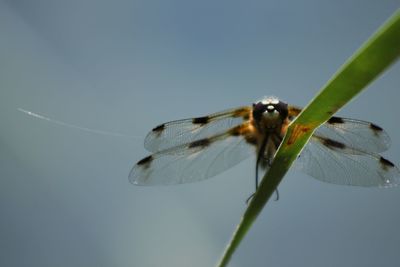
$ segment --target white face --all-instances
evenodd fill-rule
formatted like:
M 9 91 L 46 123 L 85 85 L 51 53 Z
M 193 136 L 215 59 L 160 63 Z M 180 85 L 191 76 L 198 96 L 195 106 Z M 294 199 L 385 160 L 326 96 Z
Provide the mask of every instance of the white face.
M 273 105 L 267 105 L 267 109 L 264 113 L 263 111 L 263 117 L 269 119 L 275 119 L 279 117 L 279 113 L 275 108 Z

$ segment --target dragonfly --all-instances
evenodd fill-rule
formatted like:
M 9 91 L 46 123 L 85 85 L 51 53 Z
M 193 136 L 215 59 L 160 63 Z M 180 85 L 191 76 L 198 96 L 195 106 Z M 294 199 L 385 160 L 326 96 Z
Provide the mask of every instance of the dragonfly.
M 288 126 L 300 113 L 302 109 L 288 104 L 275 97 L 266 97 L 250 105 L 227 110 L 200 117 L 173 121 L 161 124 L 152 129 L 145 138 L 144 145 L 147 150 L 152 153 L 135 164 L 130 172 L 129 177 L 130 182 L 136 185 L 168 185 L 194 182 L 213 177 L 252 156 L 256 156 L 255 177 L 255 185 L 257 191 L 259 170 L 267 171 L 273 160 L 274 156 L 286 133 Z M 399 184 L 400 171 L 393 163 L 379 154 L 390 147 L 390 137 L 383 129 L 374 123 L 353 119 L 333 116 L 328 121 L 317 128 L 293 165 L 298 169 L 315 178 L 322 181 L 335 184 L 370 187 L 391 187 Z

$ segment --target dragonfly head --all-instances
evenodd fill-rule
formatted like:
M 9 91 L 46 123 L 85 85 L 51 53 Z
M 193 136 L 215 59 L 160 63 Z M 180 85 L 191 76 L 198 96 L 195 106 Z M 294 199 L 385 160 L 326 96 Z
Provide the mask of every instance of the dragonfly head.
M 275 97 L 267 97 L 258 102 L 253 103 L 253 117 L 255 120 L 261 127 L 274 128 L 281 124 L 285 120 L 288 115 L 288 105 Z
M 283 119 L 287 118 L 288 112 L 288 107 L 287 103 L 281 102 L 278 98 L 274 97 L 267 97 L 263 99 L 254 103 L 253 104 L 253 117 L 257 120 L 261 119 L 262 117 L 269 118 L 273 118 L 278 119 L 279 117 Z

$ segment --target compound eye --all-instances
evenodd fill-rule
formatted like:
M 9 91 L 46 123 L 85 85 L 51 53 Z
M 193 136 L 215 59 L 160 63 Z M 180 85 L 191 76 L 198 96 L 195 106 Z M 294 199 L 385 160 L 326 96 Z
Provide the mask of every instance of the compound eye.
M 260 119 L 263 114 L 266 110 L 267 106 L 260 102 L 259 102 L 253 104 L 253 116 L 256 120 Z

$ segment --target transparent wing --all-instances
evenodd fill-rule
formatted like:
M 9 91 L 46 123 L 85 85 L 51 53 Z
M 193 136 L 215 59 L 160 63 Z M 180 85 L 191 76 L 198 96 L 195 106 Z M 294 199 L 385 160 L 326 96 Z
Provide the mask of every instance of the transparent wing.
M 206 116 L 189 119 L 178 120 L 162 124 L 156 127 L 150 132 L 148 134 L 145 139 L 144 145 L 147 150 L 151 152 L 155 152 L 165 150 L 177 146 L 185 144 L 223 133 L 233 127 L 241 124 L 248 120 L 250 116 L 251 108 L 249 107 L 241 107 L 239 108 L 231 109 L 216 113 Z
M 315 131 L 316 135 L 339 142 L 350 148 L 370 153 L 378 153 L 387 150 L 390 145 L 390 138 L 386 132 L 380 127 L 372 123 L 364 121 L 337 117 L 333 117 Z
M 327 139 L 320 137 L 314 135 L 301 153 L 299 157 L 293 165 L 313 177 L 322 181 L 335 184 L 360 186 L 371 187 L 375 186 L 388 187 L 399 184 L 400 180 L 400 174 L 399 170 L 394 164 L 377 154 L 366 153 L 344 145 L 331 139 Z
M 139 185 L 165 185 L 187 183 L 203 180 L 212 177 L 237 164 L 255 153 L 255 149 L 240 135 L 221 134 L 207 139 L 200 139 L 188 144 L 181 145 L 158 152 L 139 161 L 130 172 L 129 179 L 131 183 Z

